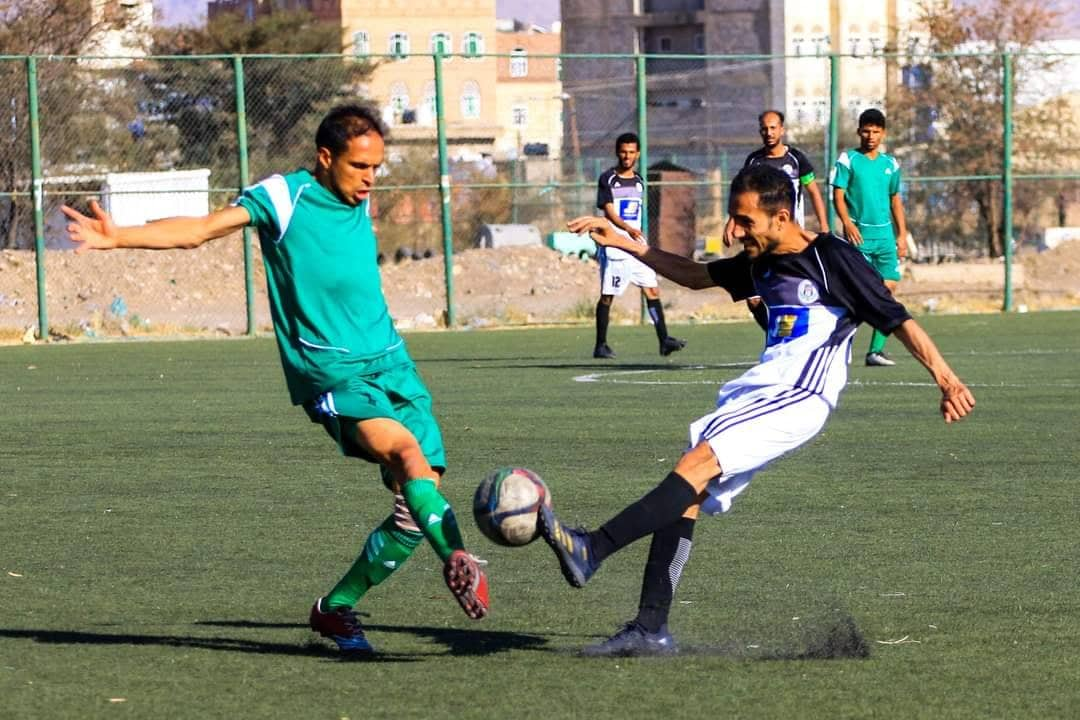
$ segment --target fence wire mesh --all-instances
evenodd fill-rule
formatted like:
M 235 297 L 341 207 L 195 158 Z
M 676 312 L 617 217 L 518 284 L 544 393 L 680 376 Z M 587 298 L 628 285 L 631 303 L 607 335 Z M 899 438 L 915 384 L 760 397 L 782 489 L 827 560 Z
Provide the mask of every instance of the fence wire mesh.
M 1080 58 L 1067 55 L 1013 55 L 1012 116 L 1005 117 L 1004 55 L 990 54 L 912 57 L 811 55 L 794 57 L 632 56 L 443 56 L 438 64 L 430 54 L 401 57 L 280 56 L 145 58 L 129 61 L 83 58 L 36 58 L 44 245 L 54 250 L 66 247 L 62 203 L 82 208 L 97 197 L 120 219 L 135 223 L 160 217 L 162 202 L 175 214 L 195 214 L 224 207 L 245 183 L 312 164 L 315 128 L 330 106 L 359 99 L 377 108 L 390 130 L 387 156 L 373 204 L 384 262 L 398 263 L 439 254 L 474 247 L 490 225 L 533 226 L 542 238 L 562 229 L 567 218 L 595 212 L 597 177 L 614 163 L 616 136 L 643 130 L 651 238 L 657 245 L 689 254 L 715 244 L 726 215 L 726 186 L 750 152 L 761 147 L 757 116 L 769 107 L 786 111 L 786 140 L 809 156 L 823 197 L 829 198 L 827 179 L 837 153 L 858 145 L 857 117 L 866 107 L 882 108 L 889 118 L 887 149 L 902 163 L 904 205 L 923 261 L 1002 255 L 1008 212 L 1017 249 L 1044 247 L 1053 227 L 1080 225 L 1080 106 L 1061 84 L 1080 76 Z M 48 271 L 45 292 L 62 327 L 122 324 L 129 333 L 149 328 L 159 317 L 164 325 L 241 332 L 245 315 L 244 247 L 237 237 L 193 265 L 203 276 L 190 284 L 220 288 L 220 299 L 187 295 L 179 277 L 132 271 L 130 281 L 151 306 L 134 308 L 123 285 L 72 288 Z M 0 94 L 9 131 L 0 140 L 0 246 L 12 250 L 33 248 L 35 236 L 27 58 L 0 58 Z M 440 161 L 446 163 L 450 224 L 444 222 Z M 32 322 L 33 299 L 19 297 L 20 321 Z M 1011 186 L 1004 184 L 1006 142 L 1011 142 Z M 256 325 L 268 324 L 264 301 L 257 300 Z M 10 293 L 0 307 L 13 313 Z M 817 228 L 808 208 L 808 227 Z

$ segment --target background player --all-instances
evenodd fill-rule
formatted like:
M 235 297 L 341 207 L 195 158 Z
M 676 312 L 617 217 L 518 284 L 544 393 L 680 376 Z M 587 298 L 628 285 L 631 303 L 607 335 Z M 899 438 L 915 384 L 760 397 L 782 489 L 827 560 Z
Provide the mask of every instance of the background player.
M 808 234 L 793 221 L 794 189 L 785 173 L 761 164 L 741 170 L 732 183 L 729 207 L 743 251 L 734 257 L 705 264 L 627 241 L 600 218 L 581 217 L 568 224 L 573 232 L 589 231 L 598 244 L 621 248 L 636 255 L 663 276 L 691 289 L 725 288 L 735 300 L 758 294 L 770 312 L 766 344 L 758 365 L 720 388 L 715 410 L 689 424 L 689 446 L 672 471 L 651 491 L 592 532 L 567 527 L 544 505 L 541 510 L 541 529 L 569 583 L 583 587 L 604 559 L 642 537 L 652 535 L 637 616 L 612 637 L 583 651 L 590 655 L 671 654 L 677 649 L 666 623 L 674 594 L 690 552 L 695 521 L 700 511 L 713 514 L 725 513 L 761 467 L 812 439 L 823 426 L 847 380 L 847 365 L 852 339 L 861 321 L 895 334 L 930 373 L 941 392 L 940 411 L 948 424 L 972 412 L 975 398 L 947 364 L 928 335 L 895 300 L 856 249 L 833 234 Z
M 904 211 L 899 193 L 901 176 L 899 164 L 896 159 L 880 150 L 886 134 L 886 118 L 878 109 L 869 109 L 860 114 L 858 132 L 860 147 L 841 153 L 833 169 L 830 181 L 833 187 L 834 204 L 846 238 L 860 249 L 872 266 L 881 274 L 890 293 L 894 292 L 901 277 L 900 261 L 907 254 L 906 239 L 908 234 Z M 875 328 L 865 360 L 866 366 L 892 366 L 896 363 L 884 353 L 887 337 Z
M 763 163 L 778 168 L 790 178 L 796 190 L 795 220 L 800 226 L 805 227 L 805 197 L 809 196 L 818 224 L 819 231 L 826 233 L 829 229 L 828 218 L 821 193 L 817 186 L 813 165 L 807 156 L 795 146 L 784 144 L 785 126 L 783 113 L 777 110 L 767 110 L 759 115 L 759 132 L 763 146 L 746 156 L 743 168 Z M 763 307 L 758 298 L 748 298 L 747 304 L 759 325 L 764 329 L 768 321 Z M 734 240 L 734 222 L 730 217 L 725 225 L 723 238 L 726 246 L 730 246 Z
M 258 230 L 266 270 L 271 313 L 280 356 L 293 405 L 302 405 L 313 422 L 321 423 L 345 454 L 379 464 L 384 484 L 393 491 L 393 512 L 371 533 L 354 565 L 327 595 L 317 599 L 310 613 L 310 628 L 335 641 L 346 653 L 364 654 L 372 652 L 353 607 L 364 594 L 400 567 L 425 537 L 443 561 L 446 584 L 470 618 L 479 619 L 489 610 L 487 580 L 474 557 L 466 553 L 453 510 L 437 488 L 446 464 L 441 432 L 432 412 L 431 398 L 388 312 L 378 271 L 376 242 L 369 213 L 371 191 L 384 157 L 384 130 L 376 114 L 368 108 L 352 105 L 332 109 L 317 129 L 315 169 L 272 176 L 245 190 L 233 206 L 206 216 L 164 219 L 136 227 L 117 227 L 96 202 L 91 202 L 92 218 L 66 207 L 62 209 L 72 222 L 67 229 L 79 252 L 120 248 L 164 249 L 192 248 L 252 225 Z
M 647 308 L 659 341 L 659 353 L 665 356 L 682 349 L 686 342 L 668 335 L 656 275 L 654 271 L 620 249 L 601 247 L 597 251 L 601 270 L 601 295 L 596 307 L 596 339 L 593 358 L 614 359 L 615 354 L 606 341 L 611 307 L 614 297 L 622 295 L 630 284 L 640 287 L 646 299 Z M 635 243 L 648 245 L 642 229 L 644 180 L 634 169 L 640 155 L 639 139 L 635 133 L 624 133 L 617 138 L 615 144 L 617 164 L 599 177 L 596 204 L 610 223 Z

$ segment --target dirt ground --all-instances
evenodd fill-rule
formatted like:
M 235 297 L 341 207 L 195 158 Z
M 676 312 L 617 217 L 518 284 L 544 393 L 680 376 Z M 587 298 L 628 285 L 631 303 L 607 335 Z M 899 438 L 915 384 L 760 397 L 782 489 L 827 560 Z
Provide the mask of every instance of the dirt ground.
M 246 330 L 242 242 L 238 235 L 194 250 L 100 252 L 77 256 L 68 251 L 48 251 L 45 268 L 49 326 L 55 339 L 68 340 L 118 335 L 241 334 Z M 541 246 L 466 251 L 455 254 L 452 279 L 457 326 L 484 327 L 531 324 L 591 323 L 598 289 L 597 263 L 564 256 Z M 1001 309 L 1004 268 L 1002 262 L 930 264 L 909 264 L 897 294 L 914 314 L 992 312 Z M 1072 242 L 1042 253 L 1021 253 L 1013 267 L 1014 303 L 1017 310 L 1080 308 L 1080 242 Z M 432 329 L 444 327 L 445 291 L 443 257 L 384 265 L 383 282 L 391 311 L 401 329 Z M 0 251 L 0 340 L 7 342 L 29 341 L 37 323 L 36 276 L 33 251 Z M 704 322 L 747 319 L 746 310 L 720 290 L 689 291 L 665 282 L 661 288 L 669 323 Z M 256 243 L 253 250 L 256 324 L 261 331 L 270 327 L 263 268 Z M 614 322 L 637 322 L 639 309 L 637 296 L 628 292 L 615 305 Z

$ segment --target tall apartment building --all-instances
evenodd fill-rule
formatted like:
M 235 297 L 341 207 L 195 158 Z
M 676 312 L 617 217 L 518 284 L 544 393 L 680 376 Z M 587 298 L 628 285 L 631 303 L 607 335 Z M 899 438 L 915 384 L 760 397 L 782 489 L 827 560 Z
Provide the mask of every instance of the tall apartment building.
M 454 56 L 443 60 L 444 109 L 448 141 L 454 155 L 492 154 L 500 131 L 497 107 L 495 58 L 481 55 L 494 52 L 496 32 L 495 0 L 340 0 L 342 26 L 346 44 L 354 55 L 375 60 L 376 66 L 369 83 L 369 97 L 381 108 L 384 118 L 391 127 L 395 143 L 427 145 L 435 141 L 436 91 L 433 62 L 430 56 L 408 57 L 410 53 L 430 54 L 439 49 Z
M 786 93 L 789 124 L 801 127 L 820 127 L 829 123 L 830 76 L 828 53 L 840 53 L 840 90 L 842 120 L 853 123 L 860 112 L 870 106 L 886 110 L 886 99 L 899 83 L 917 84 L 926 80 L 918 66 L 907 59 L 926 47 L 926 35 L 917 25 L 918 7 L 914 0 L 801 0 L 789 4 L 784 18 L 787 56 Z
M 784 106 L 785 95 L 784 61 L 764 58 L 731 60 L 697 59 L 691 56 L 718 54 L 765 55 L 784 54 L 784 2 L 780 0 L 561 0 L 563 52 L 690 56 L 670 59 L 650 58 L 646 69 L 647 119 L 651 157 L 677 156 L 693 167 L 693 158 L 709 158 L 729 147 L 743 147 L 757 143 L 757 114 L 765 107 Z M 616 134 L 637 128 L 635 64 L 631 59 L 577 59 L 563 62 L 563 91 L 572 98 L 577 121 L 577 140 L 586 156 L 611 157 Z
M 510 28 L 496 33 L 497 71 L 496 101 L 498 121 L 502 129 L 496 140 L 496 156 L 500 158 L 531 156 L 562 157 L 564 100 L 560 76 L 561 60 L 552 56 L 560 53 L 561 38 L 558 32 L 516 27 L 511 21 Z

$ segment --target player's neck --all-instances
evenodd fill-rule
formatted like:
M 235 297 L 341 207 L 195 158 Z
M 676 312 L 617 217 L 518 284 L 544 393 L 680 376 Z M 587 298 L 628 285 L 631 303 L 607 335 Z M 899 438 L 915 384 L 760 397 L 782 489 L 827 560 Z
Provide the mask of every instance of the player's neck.
M 788 152 L 788 148 L 785 144 L 779 143 L 772 147 L 765 146 L 766 154 L 765 152 L 766 157 L 773 158 L 783 157 Z
M 630 178 L 634 176 L 636 172 L 634 167 L 624 170 L 616 166 L 615 171 L 616 175 L 623 178 Z
M 876 147 L 871 150 L 865 150 L 860 147 L 859 152 L 869 159 L 872 160 L 876 159 L 880 153 L 880 147 Z

